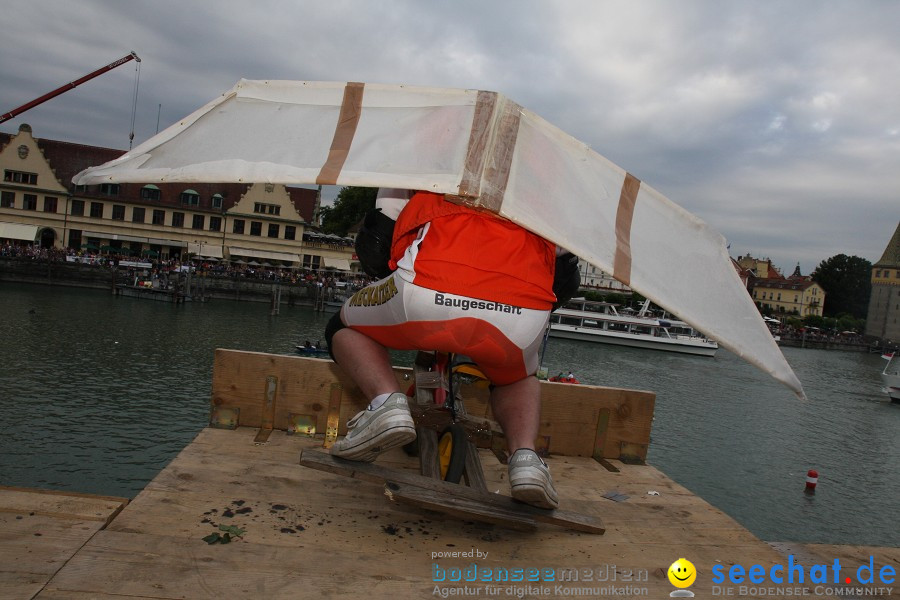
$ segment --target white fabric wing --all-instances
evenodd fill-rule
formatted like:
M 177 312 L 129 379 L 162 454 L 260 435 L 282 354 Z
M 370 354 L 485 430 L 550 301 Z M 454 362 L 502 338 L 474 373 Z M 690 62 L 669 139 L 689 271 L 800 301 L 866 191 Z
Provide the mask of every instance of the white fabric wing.
M 802 386 L 781 353 L 733 267 L 723 238 L 694 216 L 575 139 L 501 95 L 492 92 L 371 84 L 241 80 L 233 89 L 114 161 L 88 169 L 73 178 L 80 185 L 114 182 L 257 182 L 367 186 L 426 190 L 447 194 L 449 199 L 498 213 L 599 267 L 765 371 L 803 397 Z

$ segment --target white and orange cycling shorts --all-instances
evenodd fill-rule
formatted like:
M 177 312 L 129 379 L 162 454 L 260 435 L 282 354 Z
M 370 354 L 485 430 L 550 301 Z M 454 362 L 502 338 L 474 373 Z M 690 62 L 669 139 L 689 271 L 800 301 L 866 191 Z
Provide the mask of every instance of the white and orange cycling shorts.
M 462 354 L 471 358 L 495 385 L 507 385 L 534 374 L 539 366 L 539 352 L 550 311 L 531 309 L 427 289 L 405 280 L 396 272 L 391 275 L 360 290 L 345 302 L 341 310 L 341 319 L 346 326 L 362 333 L 386 347 L 399 350 L 432 350 Z

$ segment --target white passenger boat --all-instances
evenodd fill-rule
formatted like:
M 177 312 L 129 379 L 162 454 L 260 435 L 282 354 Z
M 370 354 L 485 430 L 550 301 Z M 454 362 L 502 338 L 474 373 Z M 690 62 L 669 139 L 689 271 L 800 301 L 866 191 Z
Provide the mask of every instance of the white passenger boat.
M 884 354 L 883 358 L 887 359 L 888 363 L 882 373 L 882 378 L 886 391 L 893 402 L 900 402 L 900 357 L 896 351 L 889 354 Z
M 621 314 L 613 303 L 590 301 L 581 298 L 575 298 L 551 314 L 550 336 L 554 337 L 676 352 L 713 357 L 718 348 L 717 342 L 709 339 L 683 321 L 652 317 L 647 312 L 649 300 L 637 314 Z

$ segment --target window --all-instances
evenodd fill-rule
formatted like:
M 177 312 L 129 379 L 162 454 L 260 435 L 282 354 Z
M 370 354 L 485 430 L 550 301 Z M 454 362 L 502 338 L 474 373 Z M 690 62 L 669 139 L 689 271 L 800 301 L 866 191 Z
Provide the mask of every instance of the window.
M 262 223 L 257 221 L 252 221 L 250 224 L 250 235 L 255 236 L 261 236 Z
M 296 240 L 296 226 L 290 226 L 286 225 L 284 233 L 284 239 L 289 240 Z
M 245 221 L 241 219 L 235 219 L 233 222 L 233 233 L 238 234 L 243 234 L 245 227 Z
M 152 225 L 163 225 L 165 220 L 165 211 L 160 209 L 154 209 L 152 213 Z
M 106 183 L 100 185 L 100 193 L 104 195 L 115 196 L 119 195 L 119 184 L 112 184 Z
M 184 227 L 184 213 L 180 212 L 173 212 L 172 215 L 171 226 L 176 227 Z
M 268 238 L 279 238 L 280 227 L 278 224 L 268 224 Z
M 125 205 L 113 205 L 112 210 L 112 219 L 117 220 L 124 221 L 125 217 Z
M 254 203 L 254 212 L 259 214 L 280 215 L 280 206 L 276 205 L 267 204 L 261 203 Z
M 83 200 L 76 200 L 72 199 L 70 207 L 70 214 L 73 216 L 83 216 L 84 214 L 85 204 Z
M 222 221 L 221 217 L 215 216 L 210 216 L 209 225 L 209 231 L 221 231 L 222 225 Z
M 134 207 L 132 214 L 132 222 L 139 223 L 145 223 L 145 212 L 146 214 L 145 208 L 141 207 Z
M 192 206 L 198 206 L 200 202 L 200 197 L 198 193 L 191 189 L 183 191 L 180 197 L 182 204 Z
M 3 191 L 0 195 L 0 207 L 5 208 L 14 208 L 15 202 L 15 192 Z
M 161 193 L 159 189 L 154 185 L 150 184 L 141 188 L 141 197 L 143 200 L 154 201 L 158 201 L 161 197 Z
M 22 183 L 32 185 L 37 185 L 37 174 L 33 173 L 23 172 L 11 170 L 4 170 L 4 181 L 12 183 Z
M 24 194 L 23 201 L 23 210 L 30 210 L 34 211 L 37 207 L 37 196 L 32 194 Z
M 221 209 L 223 205 L 223 196 L 220 194 L 213 194 L 211 201 L 212 208 Z
M 309 269 L 318 269 L 320 266 L 321 257 L 317 255 L 313 255 L 303 254 L 303 267 Z
M 103 207 L 104 207 L 103 203 L 97 202 L 91 202 L 90 207 L 90 217 L 95 218 L 102 218 L 103 214 Z
M 55 213 L 57 212 L 58 203 L 58 199 L 55 197 L 49 197 L 45 196 L 44 201 L 44 212 Z
M 204 229 L 205 219 L 204 215 L 196 214 L 192 218 L 192 229 L 199 230 Z

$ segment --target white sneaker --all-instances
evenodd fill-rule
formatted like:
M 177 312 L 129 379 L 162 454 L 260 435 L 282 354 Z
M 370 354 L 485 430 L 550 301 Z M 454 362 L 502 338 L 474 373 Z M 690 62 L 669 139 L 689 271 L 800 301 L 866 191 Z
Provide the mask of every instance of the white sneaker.
M 409 409 L 407 396 L 397 391 L 378 409 L 361 411 L 348 422 L 348 434 L 333 444 L 330 450 L 331 455 L 350 460 L 368 462 L 374 461 L 378 455 L 392 448 L 406 444 L 416 438 L 415 425 Z
M 508 471 L 512 498 L 519 501 L 541 508 L 554 509 L 558 507 L 559 503 L 558 495 L 553 485 L 548 466 L 541 459 L 534 450 L 521 448 L 515 451 L 508 461 Z

